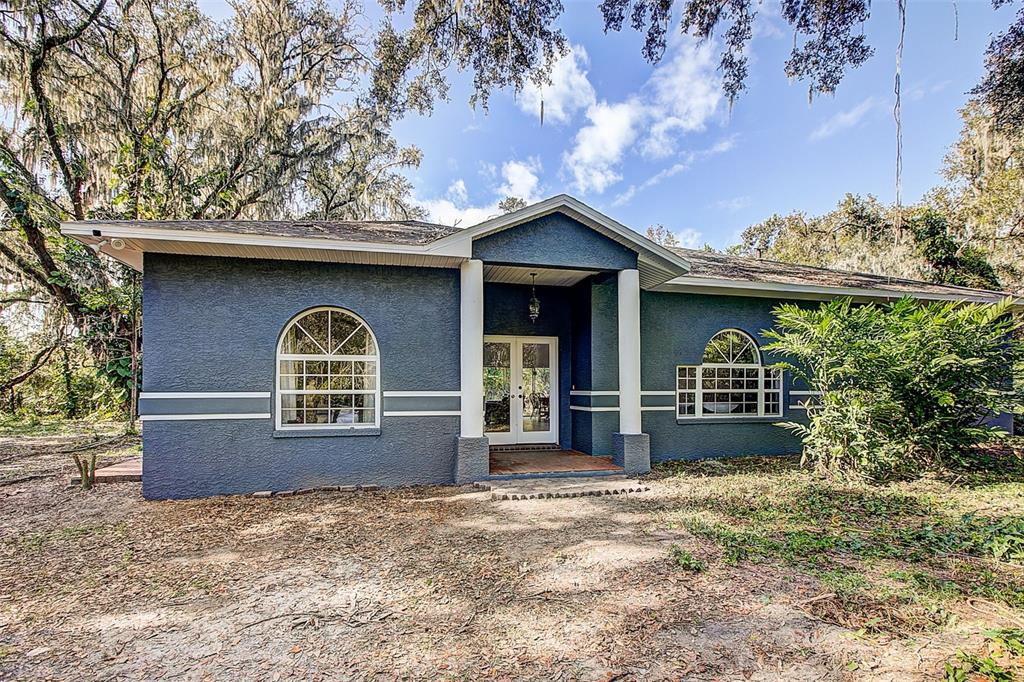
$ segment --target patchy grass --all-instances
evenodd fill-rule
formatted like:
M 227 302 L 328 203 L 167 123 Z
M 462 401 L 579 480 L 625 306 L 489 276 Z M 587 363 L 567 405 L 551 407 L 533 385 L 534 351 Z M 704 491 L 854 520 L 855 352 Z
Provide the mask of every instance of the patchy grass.
M 1005 452 L 989 453 L 991 467 L 979 472 L 950 471 L 911 483 L 876 488 L 828 483 L 797 467 L 794 460 L 754 458 L 660 466 L 648 479 L 650 492 L 637 495 L 499 502 L 470 487 L 441 486 L 261 499 L 241 496 L 170 502 L 142 501 L 137 483 L 105 484 L 88 493 L 68 486 L 67 450 L 87 445 L 112 458 L 137 452 L 137 441 L 119 438 L 117 432 L 0 437 L 0 679 L 151 679 L 183 675 L 200 679 L 366 679 L 627 680 L 794 679 L 997 680 L 1020 674 L 1019 629 L 1024 627 L 1024 566 L 1021 559 L 1024 480 Z
M 676 566 L 684 570 L 695 572 L 700 572 L 706 569 L 706 563 L 695 557 L 687 550 L 676 544 L 673 544 L 669 551 L 670 558 Z
M 985 632 L 986 644 L 983 653 L 973 654 L 962 651 L 957 652 L 954 660 L 945 664 L 945 677 L 948 682 L 966 682 L 978 680 L 986 680 L 990 682 L 1012 682 L 1024 676 L 1024 629 L 1001 629 Z
M 681 529 L 710 545 L 723 565 L 735 567 L 767 565 L 818 579 L 822 595 L 809 604 L 814 615 L 837 624 L 871 633 L 905 636 L 940 628 L 978 608 L 1008 612 L 1024 608 L 1024 486 L 1020 459 L 1013 448 L 984 452 L 989 464 L 976 472 L 954 471 L 912 482 L 878 487 L 829 483 L 797 468 L 791 459 L 748 458 L 740 460 L 671 464 L 658 467 L 655 475 L 667 483 L 701 480 L 658 514 L 657 523 L 667 529 Z M 997 479 L 995 470 L 1006 473 Z

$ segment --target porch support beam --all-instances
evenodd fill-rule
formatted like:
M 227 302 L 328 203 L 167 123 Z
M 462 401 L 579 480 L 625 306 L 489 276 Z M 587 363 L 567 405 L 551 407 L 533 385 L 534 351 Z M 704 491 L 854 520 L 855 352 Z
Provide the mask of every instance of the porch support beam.
M 483 438 L 483 425 L 484 421 L 483 406 L 483 265 L 482 261 L 470 259 L 460 265 L 460 364 L 461 416 L 460 434 L 462 438 Z
M 619 433 L 629 435 L 642 433 L 641 408 L 640 316 L 640 289 L 639 272 L 635 269 L 627 269 L 618 271 L 618 360 L 619 382 Z

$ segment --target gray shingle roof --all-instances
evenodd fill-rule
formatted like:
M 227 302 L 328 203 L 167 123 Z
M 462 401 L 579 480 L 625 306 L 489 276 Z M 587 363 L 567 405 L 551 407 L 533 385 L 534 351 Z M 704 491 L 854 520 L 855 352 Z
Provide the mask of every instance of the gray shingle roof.
M 427 244 L 456 231 L 460 228 L 413 220 L 403 221 L 281 221 L 259 220 L 191 220 L 115 221 L 85 221 L 82 225 L 94 222 L 98 225 L 108 225 L 143 226 L 148 229 L 206 233 L 224 233 L 245 235 L 327 239 L 343 241 L 412 245 Z
M 684 277 L 701 277 L 743 282 L 804 285 L 892 291 L 894 295 L 909 294 L 932 294 L 936 296 L 957 298 L 966 296 L 1000 298 L 1009 295 L 1001 292 L 890 277 L 866 273 L 849 272 L 762 259 L 735 256 L 701 250 L 681 248 L 671 248 L 691 263 L 691 271 Z
M 1005 293 L 882 276 L 874 274 L 851 272 L 682 248 L 670 248 L 691 263 L 692 269 L 685 277 L 706 278 L 763 284 L 802 285 L 892 291 L 894 295 L 911 294 L 928 294 L 940 297 L 960 298 L 967 297 L 998 299 L 1007 295 Z M 425 245 L 457 232 L 463 228 L 413 220 L 387 221 L 163 220 L 159 221 L 85 221 L 79 224 L 142 226 L 148 229 L 201 233 L 221 233 L 405 245 Z

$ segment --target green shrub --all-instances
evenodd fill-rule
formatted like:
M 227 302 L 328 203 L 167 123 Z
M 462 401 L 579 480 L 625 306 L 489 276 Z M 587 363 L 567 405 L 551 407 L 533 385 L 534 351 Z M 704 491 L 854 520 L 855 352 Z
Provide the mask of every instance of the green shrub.
M 1003 433 L 982 423 L 984 419 L 1000 413 L 1020 411 L 1020 369 L 1024 356 L 1024 344 L 1019 337 L 1022 324 L 1011 316 L 1010 299 L 997 304 L 926 303 L 907 298 L 889 304 L 858 305 L 845 298 L 824 303 L 815 309 L 785 303 L 774 310 L 776 326 L 764 334 L 773 341 L 765 349 L 788 358 L 778 365 L 788 369 L 821 395 L 819 402 L 808 404 L 808 424 L 788 423 L 783 425 L 799 434 L 804 444 L 804 462 L 831 476 L 877 480 L 915 476 L 934 464 L 963 463 L 966 449 Z

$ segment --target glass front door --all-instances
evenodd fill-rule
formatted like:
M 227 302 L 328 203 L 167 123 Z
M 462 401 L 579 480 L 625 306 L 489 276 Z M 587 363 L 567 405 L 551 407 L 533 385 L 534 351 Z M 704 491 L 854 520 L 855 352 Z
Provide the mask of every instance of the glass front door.
M 558 381 L 557 376 L 557 337 L 531 337 L 487 336 L 484 342 L 484 431 L 492 444 L 551 443 L 557 442 Z

